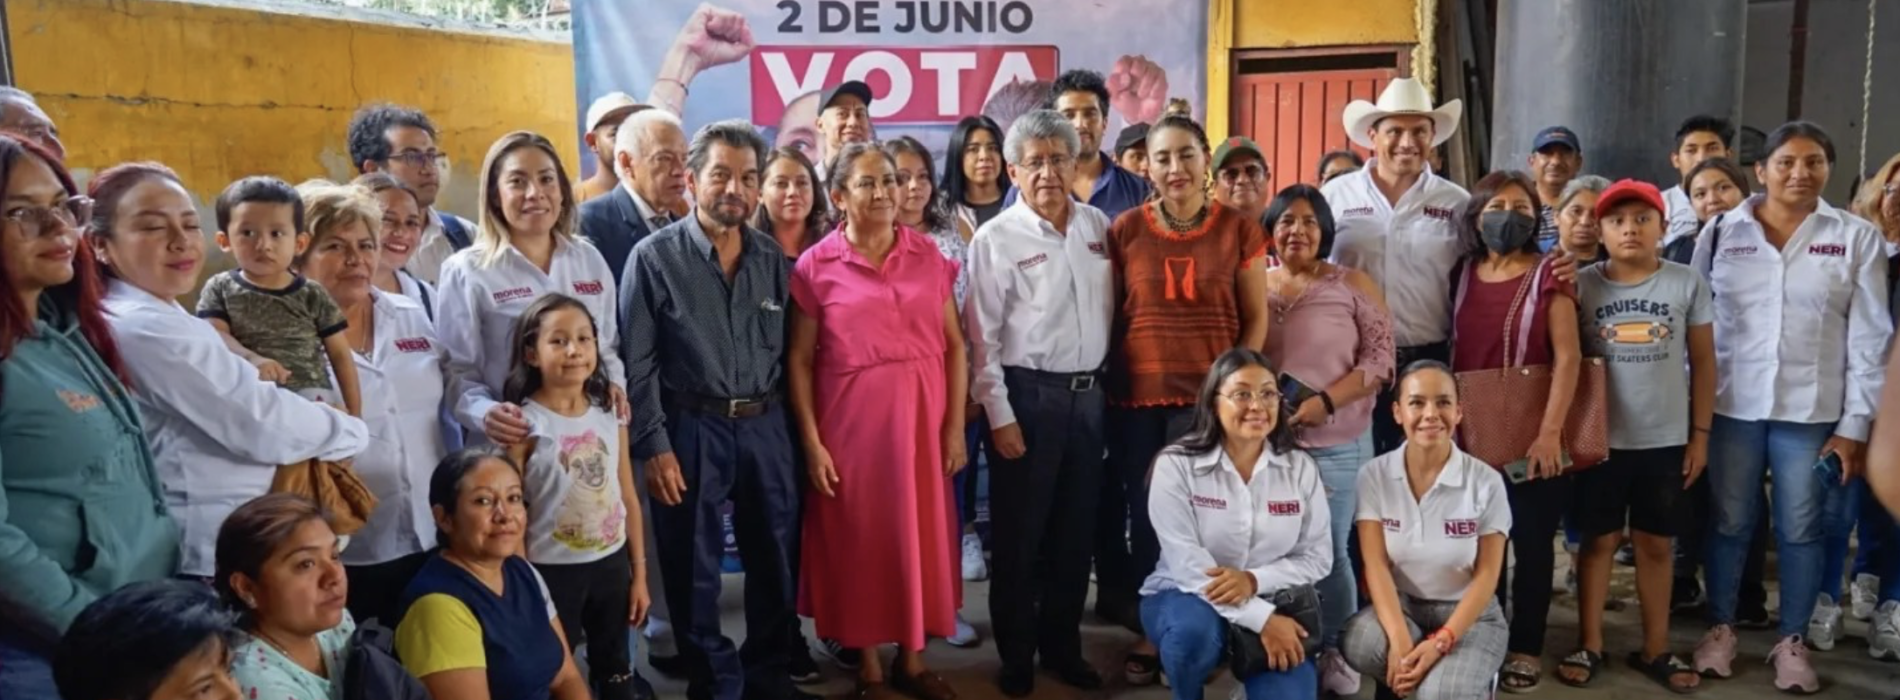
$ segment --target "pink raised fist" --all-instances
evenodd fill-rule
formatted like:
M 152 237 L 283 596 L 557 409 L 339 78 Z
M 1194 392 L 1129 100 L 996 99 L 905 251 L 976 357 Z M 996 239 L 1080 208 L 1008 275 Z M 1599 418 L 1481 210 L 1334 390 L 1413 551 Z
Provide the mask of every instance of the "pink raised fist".
M 739 13 L 702 3 L 689 18 L 675 41 L 674 47 L 685 52 L 696 68 L 700 70 L 741 60 L 755 47 L 755 40 L 745 17 Z
M 1165 70 L 1144 56 L 1124 55 L 1118 59 L 1106 79 L 1112 109 L 1121 114 L 1126 124 L 1146 123 L 1153 124 L 1162 116 L 1168 97 L 1168 82 Z

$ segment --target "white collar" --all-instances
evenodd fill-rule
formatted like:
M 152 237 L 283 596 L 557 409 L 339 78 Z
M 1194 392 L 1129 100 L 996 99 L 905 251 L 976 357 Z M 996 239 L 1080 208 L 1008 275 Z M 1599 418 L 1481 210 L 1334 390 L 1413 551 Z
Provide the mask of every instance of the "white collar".
M 1461 450 L 1457 445 L 1453 443 L 1450 455 L 1434 483 L 1434 487 L 1440 485 L 1450 488 L 1459 488 L 1465 485 L 1465 472 L 1469 464 L 1474 460 Z M 1385 477 L 1392 480 L 1405 481 L 1408 477 L 1405 461 L 1405 444 L 1386 454 Z
M 630 184 L 622 181 L 621 186 L 630 196 L 643 223 L 649 223 L 661 214 L 647 202 Z
M 1221 445 L 1201 453 L 1189 455 L 1189 466 L 1194 472 L 1205 473 L 1217 469 L 1221 469 L 1238 474 L 1238 470 Z M 1270 444 L 1266 445 L 1255 465 L 1255 475 L 1259 475 L 1261 467 L 1276 468 L 1287 468 L 1292 466 L 1286 454 L 1276 454 Z

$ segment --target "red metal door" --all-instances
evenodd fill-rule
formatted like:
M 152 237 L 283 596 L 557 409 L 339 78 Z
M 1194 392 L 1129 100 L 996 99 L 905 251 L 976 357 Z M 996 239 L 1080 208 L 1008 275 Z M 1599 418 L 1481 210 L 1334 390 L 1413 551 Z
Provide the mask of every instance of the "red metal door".
M 1366 68 L 1358 69 L 1242 74 L 1236 77 L 1232 88 L 1233 132 L 1253 138 L 1267 154 L 1273 175 L 1270 189 L 1275 191 L 1296 182 L 1316 183 L 1318 158 L 1328 151 L 1351 148 L 1366 157 L 1366 150 L 1352 146 L 1343 128 L 1341 116 L 1347 102 L 1359 99 L 1373 101 L 1390 80 L 1398 75 L 1397 68 Z

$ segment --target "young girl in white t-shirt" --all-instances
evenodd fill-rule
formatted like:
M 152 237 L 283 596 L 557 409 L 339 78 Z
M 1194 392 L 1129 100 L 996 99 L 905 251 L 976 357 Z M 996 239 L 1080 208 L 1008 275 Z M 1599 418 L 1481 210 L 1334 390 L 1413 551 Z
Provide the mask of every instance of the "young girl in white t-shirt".
M 523 540 L 524 554 L 545 580 L 568 641 L 585 638 L 588 648 L 590 683 L 600 700 L 631 700 L 636 682 L 630 659 L 627 626 L 641 624 L 649 607 L 640 498 L 634 485 L 627 431 L 614 414 L 608 379 L 600 364 L 596 321 L 580 300 L 550 293 L 534 301 L 517 320 L 511 369 L 503 388 L 504 401 L 518 404 L 531 427 L 529 438 L 508 448 L 509 455 L 521 466 L 528 511 L 528 530 Z

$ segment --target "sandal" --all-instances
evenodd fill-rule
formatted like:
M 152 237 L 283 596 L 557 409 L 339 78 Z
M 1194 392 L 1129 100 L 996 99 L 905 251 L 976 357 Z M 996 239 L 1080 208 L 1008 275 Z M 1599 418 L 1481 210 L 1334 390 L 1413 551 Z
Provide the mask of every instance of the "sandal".
M 1161 669 L 1158 655 L 1130 653 L 1125 656 L 1124 663 L 1124 671 L 1125 679 L 1130 686 L 1142 687 L 1154 684 Z
M 1540 686 L 1541 670 L 1533 661 L 1522 659 L 1506 660 L 1499 672 L 1501 689 L 1514 694 L 1520 694 L 1532 692 Z
M 1676 677 L 1681 676 L 1700 677 L 1694 668 L 1677 655 L 1665 653 L 1651 660 L 1644 660 L 1640 651 L 1630 652 L 1628 659 L 1629 665 L 1665 688 L 1677 694 L 1693 694 L 1699 686 L 1693 685 L 1684 686 L 1673 682 Z
M 1579 688 L 1588 687 L 1597 674 L 1605 660 L 1605 656 L 1601 653 L 1579 648 L 1561 660 L 1558 665 L 1557 678 L 1566 685 Z M 1572 669 L 1581 669 L 1585 675 L 1580 679 L 1576 679 L 1563 675 L 1562 670 L 1567 668 Z

